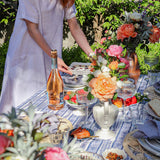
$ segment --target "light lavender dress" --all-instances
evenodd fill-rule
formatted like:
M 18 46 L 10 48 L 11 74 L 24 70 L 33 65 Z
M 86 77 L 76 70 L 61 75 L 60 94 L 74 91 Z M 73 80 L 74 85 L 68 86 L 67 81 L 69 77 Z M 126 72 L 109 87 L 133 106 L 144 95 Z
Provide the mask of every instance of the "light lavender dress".
M 63 30 L 63 18 L 70 19 L 75 17 L 76 12 L 75 5 L 68 9 L 64 9 L 61 5 L 59 0 L 19 0 L 19 8 L 18 10 L 14 28 L 10 41 L 6 60 L 5 69 L 1 94 L 0 101 L 0 112 L 5 112 L 9 111 L 13 105 L 15 107 L 19 105 L 43 87 L 47 83 L 47 79 L 49 75 L 51 68 L 51 60 L 49 56 L 45 53 L 42 50 L 34 41 L 30 36 L 27 30 L 26 24 L 23 19 L 26 19 L 34 23 L 37 23 L 40 31 L 49 45 L 53 49 L 58 49 L 58 56 L 61 57 L 62 48 Z

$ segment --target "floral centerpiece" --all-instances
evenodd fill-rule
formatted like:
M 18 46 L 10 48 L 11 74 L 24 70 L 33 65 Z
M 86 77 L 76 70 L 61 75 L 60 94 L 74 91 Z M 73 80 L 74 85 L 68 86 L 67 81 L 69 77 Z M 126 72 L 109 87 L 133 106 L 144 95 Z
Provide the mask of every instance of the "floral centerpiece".
M 108 101 L 106 100 L 111 99 L 115 96 L 116 98 L 116 91 L 117 87 L 121 87 L 121 80 L 122 80 L 128 77 L 128 76 L 129 75 L 125 74 L 127 69 L 129 66 L 129 65 L 128 61 L 124 58 L 123 57 L 123 49 L 121 46 L 115 45 L 111 45 L 108 49 L 99 51 L 97 51 L 95 55 L 94 53 L 91 55 L 90 55 L 93 60 L 93 61 L 90 67 L 92 73 L 87 76 L 89 77 L 87 81 L 89 85 L 84 89 L 88 91 L 89 91 L 88 98 L 88 99 L 92 99 L 94 96 L 102 101 Z

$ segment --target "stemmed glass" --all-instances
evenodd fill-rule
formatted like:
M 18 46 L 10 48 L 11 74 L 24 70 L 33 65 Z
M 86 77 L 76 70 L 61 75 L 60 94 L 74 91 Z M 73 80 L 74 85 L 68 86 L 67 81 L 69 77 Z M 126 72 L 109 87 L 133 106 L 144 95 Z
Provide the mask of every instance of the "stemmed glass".
M 133 95 L 134 95 L 136 91 L 136 87 L 134 83 L 130 82 L 132 83 L 127 83 L 123 82 L 122 88 L 120 88 L 117 90 L 118 96 L 119 97 L 123 99 L 123 107 L 122 105 L 123 109 L 123 116 L 122 120 L 125 122 L 129 122 L 131 121 L 133 122 L 132 116 L 132 112 L 130 108 L 131 107 L 126 107 L 126 99 L 133 97 Z M 127 119 L 127 112 L 129 109 L 131 113 L 131 117 L 130 118 L 128 117 Z
M 154 82 L 153 78 L 151 82 L 150 78 L 152 77 L 152 73 L 154 73 L 153 69 L 152 71 L 151 68 L 151 67 L 157 64 L 158 64 L 159 60 L 159 56 L 155 55 L 154 56 L 152 55 L 153 56 L 145 55 L 144 58 L 144 62 L 150 66 L 150 70 L 148 72 L 148 77 L 150 84 L 153 84 Z
M 89 124 L 91 123 L 88 121 L 88 107 L 95 102 L 97 101 L 95 101 L 96 99 L 95 98 L 91 100 L 88 100 L 87 96 L 88 94 L 88 92 L 83 90 L 84 89 L 80 89 L 75 92 L 76 94 L 76 96 L 78 104 L 79 105 L 85 109 L 85 118 L 84 123 L 83 121 L 81 125 L 86 126 Z

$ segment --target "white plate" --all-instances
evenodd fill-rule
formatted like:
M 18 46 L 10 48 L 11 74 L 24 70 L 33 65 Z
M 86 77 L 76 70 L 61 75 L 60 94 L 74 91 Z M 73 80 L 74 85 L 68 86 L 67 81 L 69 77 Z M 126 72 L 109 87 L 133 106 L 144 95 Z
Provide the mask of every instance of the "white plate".
M 151 116 L 159 120 L 160 120 L 160 117 L 155 114 L 153 110 L 149 107 L 148 103 L 146 103 L 144 107 L 147 113 Z
M 145 139 L 146 143 L 151 147 L 156 150 L 160 152 L 160 145 L 156 140 L 152 139 Z
M 119 155 L 122 155 L 123 156 L 123 160 L 127 158 L 127 156 L 125 152 L 123 151 L 125 150 L 121 150 L 117 148 L 110 148 L 112 149 L 108 149 L 103 152 L 102 155 L 105 160 L 109 160 L 106 158 L 109 152 L 115 153 Z
M 160 152 L 156 150 L 151 147 L 150 148 L 150 144 L 149 146 L 146 141 L 143 139 L 138 139 L 138 141 L 142 147 L 151 153 L 159 157 L 160 157 Z

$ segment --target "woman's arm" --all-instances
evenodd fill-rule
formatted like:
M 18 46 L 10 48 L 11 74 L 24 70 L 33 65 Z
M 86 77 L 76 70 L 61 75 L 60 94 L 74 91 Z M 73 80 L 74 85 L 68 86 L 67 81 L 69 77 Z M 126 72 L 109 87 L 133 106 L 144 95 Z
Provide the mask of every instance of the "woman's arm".
M 86 37 L 80 27 L 76 19 L 76 17 L 74 17 L 70 19 L 69 18 L 68 23 L 71 33 L 75 40 L 85 53 L 89 56 L 89 54 L 93 52 L 93 51 L 90 46 L 86 38 Z
M 51 49 L 43 37 L 38 28 L 38 24 L 33 23 L 27 20 L 25 20 L 27 27 L 28 31 L 30 35 L 33 39 L 40 47 L 42 50 L 50 56 L 51 50 Z M 71 71 L 68 70 L 69 68 L 64 62 L 62 59 L 58 58 L 58 69 L 63 72 L 70 74 L 72 74 Z

